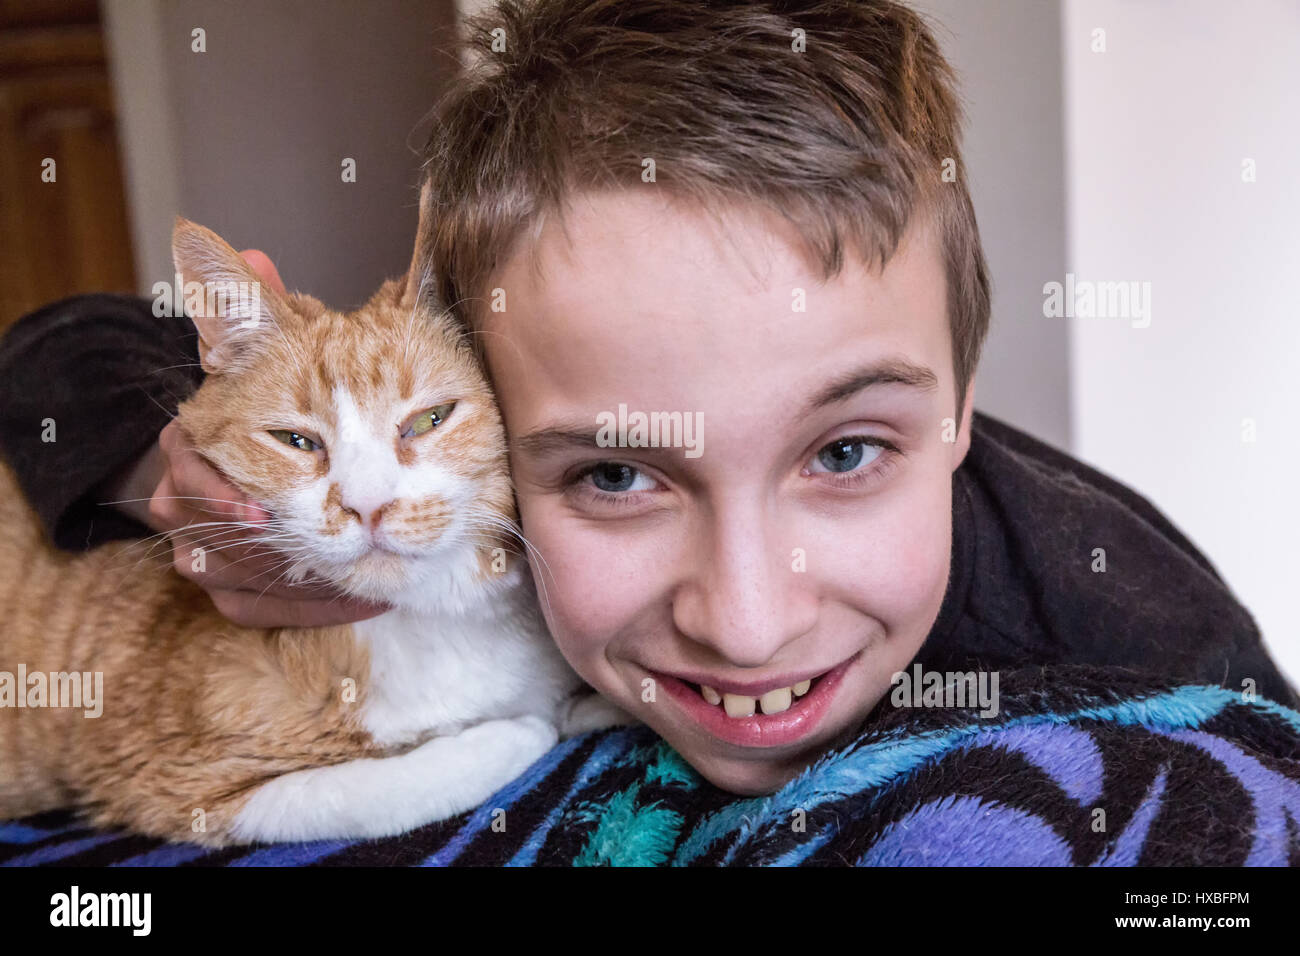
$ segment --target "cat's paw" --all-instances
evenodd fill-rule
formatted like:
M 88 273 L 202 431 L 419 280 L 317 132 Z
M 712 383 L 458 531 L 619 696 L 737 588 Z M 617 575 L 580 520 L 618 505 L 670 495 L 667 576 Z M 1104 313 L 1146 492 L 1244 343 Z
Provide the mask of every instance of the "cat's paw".
M 562 740 L 592 731 L 614 726 L 635 724 L 639 721 L 597 693 L 587 693 L 570 699 L 563 707 L 559 733 Z
M 481 758 L 492 763 L 507 780 L 513 779 L 534 763 L 558 743 L 559 735 L 554 723 L 533 714 L 514 718 L 491 720 L 462 732 L 462 736 L 472 741 Z

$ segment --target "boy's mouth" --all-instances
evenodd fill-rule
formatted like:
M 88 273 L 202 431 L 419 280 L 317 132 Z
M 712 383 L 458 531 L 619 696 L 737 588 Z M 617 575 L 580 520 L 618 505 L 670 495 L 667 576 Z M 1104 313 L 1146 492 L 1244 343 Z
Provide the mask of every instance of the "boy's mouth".
M 813 685 L 821 680 L 820 676 L 803 680 L 793 685 L 770 690 L 756 697 L 745 694 L 723 693 L 710 686 L 683 681 L 689 686 L 695 689 L 708 704 L 722 707 L 727 716 L 734 719 L 752 716 L 760 712 L 766 716 L 788 711 L 794 702 L 808 693 Z
M 701 675 L 696 680 L 659 673 L 655 674 L 673 701 L 695 722 L 713 736 L 730 743 L 746 747 L 772 747 L 793 744 L 812 733 L 828 710 L 845 672 L 860 656 L 861 652 L 830 670 L 776 686 L 770 684 L 743 684 L 720 681 L 705 683 L 708 678 Z

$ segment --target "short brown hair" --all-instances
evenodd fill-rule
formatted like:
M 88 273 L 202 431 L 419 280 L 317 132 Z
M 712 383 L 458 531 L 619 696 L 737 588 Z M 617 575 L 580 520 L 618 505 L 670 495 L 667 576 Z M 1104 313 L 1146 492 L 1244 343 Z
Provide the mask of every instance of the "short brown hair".
M 791 221 L 827 279 L 839 272 L 848 245 L 871 267 L 888 262 L 917 211 L 932 216 L 943 246 L 959 418 L 989 324 L 990 295 L 987 271 L 960 157 L 961 112 L 953 72 L 919 14 L 892 0 L 502 0 L 466 24 L 475 60 L 437 107 L 425 165 L 432 192 L 431 276 L 458 319 L 468 327 L 488 277 L 539 215 L 562 211 L 571 192 L 643 187 L 642 160 L 652 156 L 659 185 L 708 208 L 758 201 Z

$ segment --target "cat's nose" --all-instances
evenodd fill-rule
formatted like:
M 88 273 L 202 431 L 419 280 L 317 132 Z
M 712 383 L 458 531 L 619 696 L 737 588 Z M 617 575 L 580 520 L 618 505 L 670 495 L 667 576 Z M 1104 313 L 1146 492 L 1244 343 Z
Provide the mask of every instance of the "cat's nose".
M 363 528 L 374 530 L 378 527 L 385 514 L 395 502 L 391 500 L 383 501 L 357 498 L 353 499 L 344 499 L 341 504 L 342 511 L 357 519 Z

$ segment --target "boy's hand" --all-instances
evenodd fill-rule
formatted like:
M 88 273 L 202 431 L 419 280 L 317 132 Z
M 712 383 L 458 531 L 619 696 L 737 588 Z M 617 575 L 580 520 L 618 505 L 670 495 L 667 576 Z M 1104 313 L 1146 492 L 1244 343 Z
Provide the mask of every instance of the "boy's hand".
M 345 596 L 326 584 L 287 584 L 282 579 L 293 557 L 258 543 L 259 527 L 271 517 L 231 484 L 191 447 L 174 420 L 161 431 L 157 444 L 137 465 L 121 486 L 120 500 L 132 498 L 131 489 L 142 489 L 140 495 L 151 495 L 146 509 L 124 508 L 156 531 L 168 533 L 172 547 L 172 563 L 177 572 L 206 590 L 220 613 L 238 625 L 255 628 L 328 626 L 349 623 L 375 616 L 387 608 Z M 241 253 L 262 280 L 280 292 L 285 289 L 271 260 L 255 249 Z M 204 571 L 194 571 L 197 548 L 202 546 Z M 246 527 L 216 527 L 210 522 L 247 522 Z
M 148 505 L 148 524 L 156 530 L 169 532 L 174 570 L 206 590 L 220 613 L 238 625 L 249 627 L 311 627 L 349 623 L 381 614 L 386 608 L 348 597 L 323 584 L 287 584 L 283 577 L 293 558 L 257 542 L 259 527 L 271 517 L 232 485 L 189 445 L 175 420 L 160 433 L 158 447 L 164 471 Z M 203 547 L 203 570 L 196 572 L 194 548 Z M 212 526 L 211 522 L 247 522 L 244 528 Z

